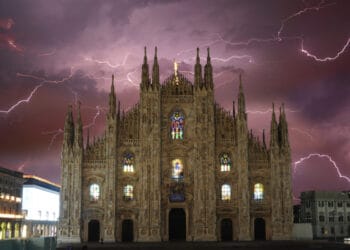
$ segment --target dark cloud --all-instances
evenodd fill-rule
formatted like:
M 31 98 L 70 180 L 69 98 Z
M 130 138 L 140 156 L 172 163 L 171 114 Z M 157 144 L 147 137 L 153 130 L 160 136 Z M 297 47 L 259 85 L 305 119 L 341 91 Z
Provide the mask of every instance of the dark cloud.
M 321 58 L 335 56 L 345 44 L 350 35 L 349 1 L 343 0 L 328 1 L 326 7 L 303 13 L 290 20 L 286 18 L 306 7 L 318 5 L 319 1 L 281 1 L 277 0 L 261 1 L 208 1 L 46 1 L 42 0 L 28 1 L 0 1 L 0 111 L 7 110 L 20 100 L 25 100 L 38 84 L 44 84 L 33 95 L 30 102 L 20 104 L 8 114 L 0 113 L 0 165 L 37 174 L 59 182 L 59 163 L 62 134 L 53 135 L 63 127 L 67 105 L 79 99 L 82 103 L 83 124 L 91 124 L 100 107 L 100 112 L 94 126 L 90 125 L 90 132 L 97 136 L 103 132 L 108 94 L 111 82 L 111 75 L 115 74 L 117 95 L 123 109 L 127 110 L 139 100 L 140 65 L 143 59 L 143 47 L 147 46 L 149 65 L 151 70 L 155 46 L 157 46 L 162 80 L 172 73 L 174 58 L 179 64 L 179 69 L 189 80 L 193 80 L 193 71 L 196 48 L 200 47 L 201 65 L 205 65 L 206 47 L 210 47 L 214 72 L 216 101 L 227 109 L 232 110 L 232 101 L 237 100 L 238 84 L 238 75 L 243 72 L 243 82 L 247 105 L 249 126 L 260 136 L 262 128 L 269 130 L 271 101 L 279 106 L 282 102 L 286 103 L 292 146 L 293 162 L 312 152 L 320 152 L 330 154 L 346 174 L 350 175 L 346 165 L 350 159 L 349 148 L 350 132 L 347 128 L 349 123 L 349 72 L 350 58 L 348 49 L 335 60 L 319 62 L 301 52 L 301 38 L 305 49 Z M 294 176 L 295 190 L 323 186 L 319 184 L 328 173 L 332 178 L 334 188 L 344 188 L 345 183 L 339 180 L 326 159 L 301 163 L 298 175 Z M 317 167 L 321 167 L 325 175 L 310 177 Z M 282 41 L 276 39 L 283 20 L 287 20 L 281 33 Z M 309 187 L 302 186 L 306 182 L 311 183 Z

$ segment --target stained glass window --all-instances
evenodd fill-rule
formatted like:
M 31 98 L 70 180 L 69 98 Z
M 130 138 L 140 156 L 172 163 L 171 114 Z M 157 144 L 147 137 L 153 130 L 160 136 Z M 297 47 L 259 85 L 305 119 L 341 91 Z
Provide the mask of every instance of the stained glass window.
M 172 178 L 178 181 L 183 179 L 183 165 L 181 160 L 180 159 L 176 159 L 172 161 Z
M 231 167 L 231 160 L 227 153 L 223 153 L 220 158 L 220 168 L 221 172 L 230 171 Z
M 226 184 L 225 184 L 221 186 L 221 199 L 224 201 L 230 201 L 231 199 L 231 189 L 230 185 Z
M 263 198 L 263 194 L 264 190 L 262 189 L 264 189 L 262 184 L 260 183 L 256 183 L 254 186 L 254 200 L 262 200 Z
M 134 171 L 134 158 L 132 154 L 128 153 L 127 152 L 124 156 L 123 163 L 123 172 L 128 173 L 126 172 L 133 173 Z
M 133 200 L 133 186 L 131 185 L 127 185 L 125 186 L 124 187 L 124 191 L 123 189 L 124 195 L 124 200 Z
M 99 185 L 94 183 L 95 184 L 91 184 L 90 187 L 90 200 L 93 201 L 97 201 L 99 199 L 100 195 L 100 187 Z
M 179 112 L 174 112 L 172 116 L 171 117 L 171 135 L 172 139 L 183 139 L 184 133 L 184 119 L 183 115 Z

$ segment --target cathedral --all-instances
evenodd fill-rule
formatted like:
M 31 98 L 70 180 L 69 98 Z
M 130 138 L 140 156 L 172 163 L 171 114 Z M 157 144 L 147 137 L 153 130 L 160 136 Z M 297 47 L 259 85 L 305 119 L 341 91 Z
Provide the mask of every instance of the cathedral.
M 273 107 L 271 121 L 269 146 L 266 145 L 264 131 L 261 139 L 248 130 L 245 102 L 242 79 L 239 77 L 237 106 L 233 101 L 233 109 L 232 113 L 223 109 L 214 100 L 213 70 L 209 50 L 203 74 L 198 49 L 194 69 L 193 83 L 176 70 L 161 84 L 156 48 L 151 73 L 150 71 L 145 48 L 141 77 L 139 102 L 126 112 L 120 110 L 120 105 L 116 98 L 113 75 L 109 97 L 109 109 L 107 113 L 104 133 L 97 140 L 83 142 L 83 126 L 79 107 L 74 122 L 72 109 L 70 105 L 65 120 L 61 162 L 61 177 L 62 182 L 58 236 L 58 243 L 95 241 L 114 242 L 118 241 L 156 242 L 177 240 L 188 241 L 214 241 L 287 240 L 291 238 L 293 224 L 292 219 L 291 156 L 286 117 L 283 105 L 280 109 L 278 121 Z

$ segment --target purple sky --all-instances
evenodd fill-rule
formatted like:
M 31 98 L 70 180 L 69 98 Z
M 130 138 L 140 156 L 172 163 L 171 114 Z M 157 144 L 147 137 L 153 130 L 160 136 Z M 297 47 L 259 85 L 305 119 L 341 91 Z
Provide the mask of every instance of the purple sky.
M 112 74 L 115 74 L 117 97 L 126 110 L 138 101 L 140 74 L 144 46 L 148 46 L 148 59 L 153 59 L 154 46 L 158 46 L 158 53 L 162 80 L 171 73 L 174 59 L 179 62 L 179 70 L 192 81 L 195 50 L 199 46 L 203 66 L 206 55 L 206 47 L 210 46 L 214 73 L 216 101 L 228 110 L 232 109 L 232 101 L 237 99 L 238 83 L 238 74 L 242 72 L 248 112 L 248 126 L 259 136 L 264 128 L 269 131 L 271 102 L 275 102 L 278 107 L 283 101 L 287 109 L 293 163 L 296 170 L 293 175 L 294 193 L 297 198 L 301 190 L 322 189 L 350 190 L 350 179 L 341 178 L 337 175 L 350 176 L 350 47 L 350 1 L 310 1 L 135 1 L 10 1 L 0 0 L 0 165 L 60 182 L 60 154 L 64 119 L 68 104 L 75 104 L 77 99 L 82 102 L 82 112 L 84 123 L 93 135 L 99 136 L 104 129 L 106 107 Z M 312 153 L 324 154 L 332 158 L 313 156 L 295 163 Z M 334 163 L 340 168 L 338 173 L 335 168 Z

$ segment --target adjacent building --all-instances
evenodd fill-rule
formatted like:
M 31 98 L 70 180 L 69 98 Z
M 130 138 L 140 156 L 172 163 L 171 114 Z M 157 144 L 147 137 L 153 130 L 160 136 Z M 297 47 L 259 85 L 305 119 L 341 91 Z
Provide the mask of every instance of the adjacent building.
M 21 235 L 22 222 L 23 216 L 21 208 L 22 196 L 23 173 L 19 172 L 0 167 L 0 240 L 2 239 L 19 238 Z
M 269 148 L 265 142 L 265 135 L 258 137 L 248 130 L 248 124 L 242 78 L 239 78 L 238 106 L 233 103 L 233 112 L 226 111 L 215 102 L 214 95 L 213 70 L 208 48 L 206 65 L 202 69 L 198 48 L 193 83 L 179 72 L 175 63 L 173 72 L 161 85 L 156 49 L 152 69 L 150 73 L 146 48 L 141 71 L 140 102 L 128 111 L 121 111 L 115 92 L 113 75 L 109 98 L 105 132 L 97 140 L 83 142 L 83 126 L 79 106 L 74 122 L 72 107 L 69 107 L 65 123 L 61 166 L 62 182 L 58 236 L 58 242 L 96 241 L 102 238 L 106 241 L 165 241 L 174 240 L 201 241 L 266 239 L 283 240 L 291 238 L 293 223 L 291 180 L 291 158 L 286 115 L 282 105 L 278 122 L 274 110 L 272 112 Z
M 325 238 L 350 237 L 350 191 L 338 192 L 340 191 L 308 191 L 301 193 L 301 197 L 300 216 L 301 222 L 312 224 L 313 234 L 313 238 Z
M 25 216 L 24 219 L 24 223 L 26 231 L 24 231 L 22 237 L 31 237 L 52 236 L 56 236 L 57 228 L 57 224 L 59 213 L 59 198 L 60 186 L 54 183 L 42 178 L 36 176 L 30 175 L 24 175 L 23 194 L 22 209 Z
M 6 239 L 48 236 L 56 236 L 57 228 L 57 224 L 59 213 L 59 198 L 60 186 L 45 179 L 31 175 L 24 175 L 23 173 L 0 167 L 0 240 Z

